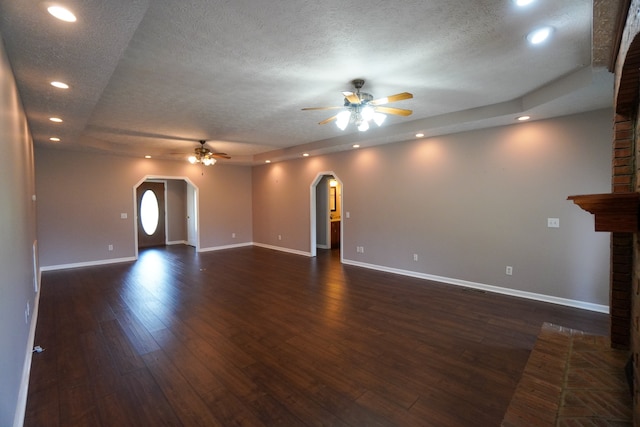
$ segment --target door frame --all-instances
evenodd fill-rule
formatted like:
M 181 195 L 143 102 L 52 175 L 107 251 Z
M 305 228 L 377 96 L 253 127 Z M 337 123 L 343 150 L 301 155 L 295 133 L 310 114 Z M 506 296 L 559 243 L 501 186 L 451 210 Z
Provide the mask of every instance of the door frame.
M 341 191 L 338 197 L 340 197 L 340 240 L 340 259 L 343 263 L 343 244 L 344 218 L 343 214 L 344 206 L 344 183 L 334 171 L 324 171 L 318 173 L 310 185 L 310 251 L 311 257 L 317 256 L 317 235 L 316 194 L 316 188 L 324 176 L 330 175 L 339 182 Z M 329 216 L 327 214 L 328 226 L 330 226 Z
M 187 184 L 187 190 L 190 186 L 194 187 L 196 206 L 200 207 L 199 200 L 199 189 L 188 177 L 184 176 L 156 175 L 146 175 L 134 184 L 132 188 L 133 221 L 134 249 L 135 259 L 138 259 L 139 255 L 138 240 L 138 222 L 137 189 L 144 181 L 160 181 L 165 183 L 165 212 L 166 210 L 166 190 L 167 192 L 166 180 L 184 180 Z M 200 251 L 200 231 L 199 220 L 200 216 L 196 211 L 196 252 Z M 167 222 L 165 217 L 165 234 L 166 232 Z
M 198 218 L 197 211 L 198 207 L 197 198 L 197 188 L 188 182 L 187 183 L 187 193 L 186 197 L 187 201 L 187 244 L 196 248 L 198 248 L 198 227 L 196 222 Z

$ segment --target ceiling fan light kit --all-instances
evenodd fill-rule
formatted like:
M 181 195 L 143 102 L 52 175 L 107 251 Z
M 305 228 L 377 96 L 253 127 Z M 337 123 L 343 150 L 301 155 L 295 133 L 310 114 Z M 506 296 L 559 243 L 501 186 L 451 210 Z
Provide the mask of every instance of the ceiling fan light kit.
M 387 114 L 406 116 L 412 114 L 412 110 L 408 110 L 388 107 L 381 107 L 381 105 L 406 99 L 414 98 L 411 93 L 405 92 L 390 96 L 377 99 L 374 99 L 371 94 L 360 91 L 365 82 L 361 79 L 352 80 L 356 92 L 342 92 L 344 99 L 344 105 L 335 107 L 319 107 L 303 108 L 303 110 L 318 110 L 341 109 L 343 110 L 334 116 L 319 122 L 319 124 L 325 124 L 335 120 L 337 127 L 341 130 L 345 130 L 349 124 L 353 123 L 359 131 L 367 131 L 370 127 L 370 122 L 374 122 L 377 126 L 381 126 L 385 120 Z
M 188 158 L 188 161 L 192 164 L 201 163 L 206 166 L 214 165 L 216 163 L 216 159 L 206 156 L 208 155 L 201 156 L 193 155 Z
M 188 161 L 192 164 L 195 164 L 199 163 L 206 166 L 211 166 L 218 162 L 216 158 L 220 158 L 231 159 L 226 153 L 217 153 L 213 152 L 204 146 L 206 142 L 204 139 L 200 141 L 201 146 L 194 149 L 194 154 L 188 157 Z

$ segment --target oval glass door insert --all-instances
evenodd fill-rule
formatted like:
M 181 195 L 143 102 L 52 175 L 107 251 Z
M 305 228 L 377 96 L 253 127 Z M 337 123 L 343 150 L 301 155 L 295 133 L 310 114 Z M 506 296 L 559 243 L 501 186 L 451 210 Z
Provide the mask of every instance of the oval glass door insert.
M 158 227 L 159 213 L 158 199 L 152 190 L 146 190 L 141 198 L 140 211 L 140 216 L 141 222 L 144 232 L 148 235 L 153 235 Z

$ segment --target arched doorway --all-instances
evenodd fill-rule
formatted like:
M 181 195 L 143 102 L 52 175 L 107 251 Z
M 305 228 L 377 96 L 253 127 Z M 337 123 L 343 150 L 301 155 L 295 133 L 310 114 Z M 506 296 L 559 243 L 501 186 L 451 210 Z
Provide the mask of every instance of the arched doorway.
M 162 176 L 146 176 L 133 186 L 135 253 L 137 258 L 139 249 L 147 247 L 177 244 L 183 244 L 193 246 L 199 252 L 199 218 L 198 214 L 199 200 L 199 189 L 186 177 Z M 158 212 L 151 211 L 148 218 L 145 210 L 150 207 Z
M 311 243 L 310 252 L 311 256 L 316 256 L 318 248 L 323 249 L 331 249 L 341 251 L 340 257 L 342 261 L 342 246 L 344 225 L 342 211 L 344 186 L 342 182 L 333 171 L 319 172 L 311 184 L 311 204 L 310 211 L 311 215 L 310 228 L 310 239 Z

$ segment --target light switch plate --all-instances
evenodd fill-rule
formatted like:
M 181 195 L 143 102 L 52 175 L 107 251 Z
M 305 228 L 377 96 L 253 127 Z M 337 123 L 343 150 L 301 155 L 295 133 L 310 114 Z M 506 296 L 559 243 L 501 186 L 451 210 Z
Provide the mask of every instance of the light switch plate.
M 559 218 L 548 218 L 548 228 L 559 228 Z

